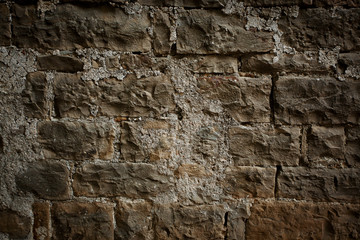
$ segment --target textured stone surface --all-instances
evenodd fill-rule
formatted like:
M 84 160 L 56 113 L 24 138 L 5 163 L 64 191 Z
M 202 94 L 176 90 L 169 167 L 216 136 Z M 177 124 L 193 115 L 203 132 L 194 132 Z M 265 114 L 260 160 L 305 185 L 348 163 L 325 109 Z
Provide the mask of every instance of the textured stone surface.
M 151 44 L 147 29 L 150 25 L 150 21 L 146 13 L 140 14 L 128 15 L 121 9 L 107 6 L 85 7 L 69 4 L 57 5 L 55 12 L 45 12 L 43 19 L 39 17 L 36 10 L 36 6 L 30 5 L 25 6 L 19 5 L 14 6 L 13 26 L 14 44 L 19 47 L 29 47 L 43 49 L 70 49 L 87 47 L 110 48 L 116 50 L 146 52 L 150 50 Z
M 0 211 L 0 233 L 4 233 L 9 235 L 10 238 L 15 239 L 24 239 L 27 237 L 31 230 L 31 221 L 30 217 L 24 216 L 14 211 L 10 210 L 3 209 L 1 210 Z
M 61 200 L 70 198 L 69 182 L 68 181 L 69 176 L 69 172 L 66 166 L 62 164 L 54 162 L 38 162 L 40 163 L 31 164 L 25 172 L 21 174 L 16 177 L 16 181 L 19 188 L 23 191 L 34 192 L 41 198 L 56 200 Z
M 360 201 L 359 197 L 360 191 L 360 182 L 359 178 L 360 172 L 358 169 L 322 169 L 324 168 L 316 169 L 288 167 L 284 167 L 278 179 L 279 187 L 279 197 L 301 199 L 307 200 L 322 201 L 350 202 L 359 203 Z
M 256 197 L 265 198 L 269 198 L 274 197 L 275 180 L 276 168 L 271 168 L 251 167 L 244 166 L 240 167 L 233 167 L 226 170 L 226 176 L 225 180 L 223 184 L 225 193 L 237 198 Z
M 245 126 L 231 127 L 229 130 L 229 151 L 232 155 L 236 165 L 248 165 L 271 166 L 281 165 L 294 166 L 298 165 L 300 156 L 300 128 L 296 127 L 290 128 L 287 127 L 275 128 L 271 126 L 263 125 L 259 126 Z
M 256 202 L 251 209 L 252 213 L 247 223 L 246 227 L 247 239 L 357 239 L 359 236 L 359 205 L 330 205 L 324 204 L 281 202 Z
M 177 43 L 177 53 L 182 54 L 202 54 L 221 53 L 221 54 L 232 53 L 266 52 L 271 50 L 274 46 L 272 39 L 272 34 L 268 32 L 256 32 L 244 30 L 244 20 L 234 16 L 226 16 L 214 11 L 194 10 L 180 12 L 177 31 L 178 40 Z
M 35 240 L 50 240 L 51 238 L 50 228 L 51 224 L 50 213 L 50 204 L 47 202 L 35 202 L 32 207 L 33 209 L 34 218 L 33 231 L 33 236 Z
M 230 74 L 238 72 L 238 63 L 237 59 L 233 57 L 223 56 L 217 56 L 213 55 L 215 56 L 207 56 L 197 57 L 193 59 L 189 58 L 194 61 L 191 62 L 193 70 L 196 73 L 228 73 Z
M 128 163 L 109 163 L 107 164 L 86 164 L 77 170 L 74 176 L 74 181 L 73 186 L 75 195 L 92 197 L 101 196 L 111 197 L 116 196 L 123 196 L 131 198 L 147 198 L 156 196 L 170 189 L 171 185 L 168 177 L 159 173 L 154 165 L 141 163 L 136 164 Z
M 53 122 L 47 121 L 38 123 L 38 140 L 42 145 L 44 154 L 46 158 L 55 159 L 62 159 L 81 160 L 97 158 L 104 159 L 112 159 L 114 148 L 113 150 L 114 131 L 111 125 L 106 123 L 98 123 L 62 122 Z
M 198 78 L 197 81 L 198 92 L 205 98 L 212 100 L 216 100 L 220 101 L 223 107 L 230 116 L 239 122 L 270 122 L 270 107 L 269 98 L 271 90 L 271 79 L 266 77 L 256 78 L 229 76 L 214 76 L 203 76 Z
M 38 69 L 41 70 L 55 70 L 60 72 L 64 72 L 75 73 L 83 70 L 83 66 L 84 64 L 79 60 L 75 58 L 67 56 L 54 56 L 48 55 L 50 56 L 41 56 L 37 58 L 38 63 L 39 67 Z
M 331 78 L 299 77 L 288 76 L 286 77 L 280 77 L 276 83 L 275 94 L 275 119 L 278 124 L 309 124 L 313 123 L 322 124 L 359 123 L 360 109 L 360 83 L 354 82 L 341 82 Z
M 52 239 L 94 239 L 109 240 L 114 239 L 113 212 L 113 208 L 111 204 L 97 203 L 66 202 L 64 203 L 54 203 L 51 211 L 53 231 Z
M 226 2 L 225 0 L 138 0 L 139 3 L 143 5 L 156 6 L 167 6 L 184 7 L 193 8 L 197 7 L 216 8 L 224 6 Z
M 345 156 L 347 164 L 353 167 L 359 167 L 360 165 L 360 127 L 358 126 L 353 126 L 355 127 L 350 127 L 346 129 L 346 137 Z
M 11 29 L 10 16 L 10 12 L 8 6 L 5 4 L 7 3 L 0 3 L 0 46 L 6 46 L 10 45 L 11 41 Z
M 169 17 L 170 16 L 165 13 L 160 11 L 156 11 L 155 13 L 154 20 L 154 50 L 156 54 L 162 54 L 166 55 L 170 53 L 171 47 L 172 44 L 170 40 L 171 38 L 171 23 Z

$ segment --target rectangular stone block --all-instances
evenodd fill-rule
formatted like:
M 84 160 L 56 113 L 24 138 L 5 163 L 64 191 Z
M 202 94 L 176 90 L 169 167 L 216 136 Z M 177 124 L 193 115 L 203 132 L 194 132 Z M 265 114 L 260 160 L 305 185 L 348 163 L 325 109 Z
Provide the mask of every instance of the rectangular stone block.
M 79 5 L 65 4 L 57 5 L 54 11 L 46 11 L 42 19 L 38 13 L 35 5 L 16 5 L 14 6 L 13 25 L 13 44 L 18 47 L 27 48 L 52 49 L 64 49 L 87 48 L 91 47 L 98 48 L 105 48 L 129 52 L 148 52 L 151 48 L 151 40 L 147 32 L 147 28 L 150 27 L 150 20 L 145 11 L 141 13 L 129 15 L 125 13 L 122 9 L 106 5 L 84 7 Z
M 360 205 L 339 205 L 341 204 L 332 205 L 321 203 L 285 202 L 276 201 L 272 202 L 262 202 L 255 202 L 251 210 L 251 215 L 246 226 L 246 235 L 247 239 L 261 240 L 262 239 L 356 239 L 359 237 L 360 219 L 359 215 L 360 209 Z
M 269 77 L 251 78 L 246 77 L 226 76 L 213 75 L 211 76 L 202 76 L 197 79 L 198 92 L 205 98 L 212 100 L 218 100 L 221 104 L 222 108 L 234 119 L 239 122 L 270 122 L 270 101 L 269 101 L 271 89 L 271 80 Z M 206 111 L 211 111 L 207 109 L 203 109 Z
M 0 46 L 9 46 L 11 43 L 11 30 L 10 13 L 9 9 L 6 3 L 0 3 Z
M 34 240 L 50 240 L 51 238 L 51 230 L 50 203 L 48 202 L 36 202 L 32 205 L 34 218 L 33 231 L 33 236 Z
M 237 58 L 228 56 L 218 56 L 214 55 L 212 56 L 211 56 L 188 57 L 192 70 L 196 73 L 225 73 L 230 74 L 238 72 L 238 62 Z
M 142 163 L 109 163 L 107 164 L 86 164 L 77 170 L 73 178 L 74 182 L 73 183 L 74 194 L 77 196 L 98 197 L 109 197 L 122 196 L 132 198 L 145 198 L 154 197 L 169 190 L 172 184 L 169 181 L 169 177 L 159 173 L 154 165 Z
M 322 201 L 328 201 L 352 203 L 360 203 L 360 170 L 351 168 L 343 169 L 326 169 L 322 168 L 316 169 L 312 169 L 300 167 L 284 167 L 278 178 L 278 197 L 291 198 L 302 200 L 309 200 L 321 202 Z
M 275 119 L 277 124 L 317 124 L 324 125 L 333 124 L 354 123 L 356 124 L 360 122 L 360 94 L 360 82 L 341 82 L 332 78 L 324 77 L 319 78 L 313 77 L 287 76 L 281 77 L 276 81 L 274 94 L 275 102 Z
M 274 43 L 272 33 L 268 32 L 257 32 L 245 30 L 245 19 L 242 19 L 234 15 L 226 15 L 220 12 L 204 10 L 191 10 L 187 11 L 179 11 L 179 16 L 177 24 L 177 53 L 182 54 L 220 54 L 239 53 L 262 52 L 268 52 L 274 48 Z
M 38 67 L 39 70 L 43 70 L 47 71 L 48 70 L 55 70 L 60 72 L 64 72 L 75 73 L 83 70 L 84 63 L 82 62 L 78 59 L 73 57 L 56 55 L 49 55 L 45 56 L 41 56 L 37 57 Z
M 57 122 L 46 121 L 38 123 L 38 140 L 42 147 L 45 158 L 52 159 L 58 159 L 81 160 L 100 158 L 105 160 L 112 159 L 114 151 L 113 143 L 114 137 L 114 130 L 111 124 L 107 123 L 85 122 Z
M 12 239 L 26 239 L 29 234 L 31 230 L 31 218 L 27 216 L 23 216 L 19 213 L 11 210 L 9 209 L 0 209 L 0 233 L 5 234 L 6 234 Z
M 93 203 L 77 202 L 71 201 L 73 202 L 66 202 L 54 203 L 51 210 L 53 232 L 52 233 L 52 239 L 56 240 L 69 239 L 89 239 L 110 240 L 114 239 L 113 205 L 95 202 Z
M 226 177 L 223 183 L 225 193 L 237 198 L 248 198 L 246 197 L 255 198 L 255 197 L 262 198 L 270 198 L 274 197 L 276 168 L 272 167 L 271 168 L 253 167 L 241 166 L 243 167 L 236 167 L 228 168 L 225 173 Z
M 352 126 L 354 127 L 350 127 L 346 128 L 346 138 L 345 155 L 346 161 L 349 166 L 359 168 L 360 166 L 360 127 L 358 126 Z

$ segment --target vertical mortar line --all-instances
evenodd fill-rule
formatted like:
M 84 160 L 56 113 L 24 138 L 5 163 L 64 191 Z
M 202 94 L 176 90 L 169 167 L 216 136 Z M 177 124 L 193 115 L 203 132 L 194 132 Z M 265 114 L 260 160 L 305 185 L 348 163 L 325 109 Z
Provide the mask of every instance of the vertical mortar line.
M 299 141 L 300 139 L 300 154 L 299 165 L 302 166 L 306 166 L 307 164 L 307 153 L 306 155 L 307 147 L 307 137 L 309 126 L 305 125 L 302 125 L 301 131 L 301 135 Z
M 275 95 L 274 90 L 275 92 L 275 86 L 276 82 L 278 79 L 278 75 L 273 74 L 271 78 L 272 83 L 271 88 L 271 90 L 269 98 L 270 110 L 270 121 L 274 126 L 275 124 Z
M 282 166 L 281 165 L 277 165 L 276 168 L 275 180 L 274 195 L 275 199 L 278 199 L 278 194 L 279 186 L 278 179 L 282 170 Z

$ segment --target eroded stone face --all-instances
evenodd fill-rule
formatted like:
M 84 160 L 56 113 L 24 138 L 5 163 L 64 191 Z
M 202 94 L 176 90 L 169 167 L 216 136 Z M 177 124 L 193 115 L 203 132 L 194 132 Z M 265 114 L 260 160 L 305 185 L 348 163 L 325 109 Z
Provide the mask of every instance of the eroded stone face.
M 346 137 L 345 156 L 347 164 L 353 167 L 359 167 L 360 165 L 360 127 L 358 126 L 353 126 L 355 127 L 350 127 L 346 129 Z
M 73 57 L 65 56 L 54 56 L 51 55 L 47 56 L 41 56 L 37 58 L 38 63 L 39 67 L 39 70 L 55 70 L 60 72 L 64 72 L 75 73 L 79 71 L 82 71 L 83 69 L 84 64 L 79 60 Z
M 10 12 L 8 6 L 5 4 L 7 3 L 0 3 L 0 46 L 6 46 L 10 45 L 11 39 L 11 29 L 10 16 Z
M 51 235 L 50 228 L 51 224 L 50 209 L 50 204 L 47 202 L 35 202 L 32 207 L 33 212 L 34 216 L 33 232 L 33 236 L 35 240 L 47 240 L 51 239 Z
M 14 239 L 22 239 L 27 237 L 31 230 L 31 221 L 30 217 L 24 216 L 23 216 L 15 211 L 3 209 L 5 210 L 0 210 L 0 233 L 4 233 L 10 235 L 8 236 Z

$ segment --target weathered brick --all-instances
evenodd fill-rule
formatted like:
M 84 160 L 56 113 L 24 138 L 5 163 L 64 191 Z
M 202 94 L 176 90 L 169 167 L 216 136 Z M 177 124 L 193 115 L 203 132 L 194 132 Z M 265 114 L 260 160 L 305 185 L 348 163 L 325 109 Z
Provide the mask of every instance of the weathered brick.
M 79 71 L 82 71 L 83 69 L 84 64 L 78 59 L 73 57 L 65 56 L 50 55 L 48 56 L 41 56 L 37 57 L 38 65 L 38 69 L 41 70 L 55 70 L 60 72 L 64 72 L 75 73 Z
M 270 122 L 270 105 L 269 100 L 271 89 L 271 79 L 267 77 L 255 78 L 228 76 L 202 76 L 197 79 L 198 92 L 205 98 L 213 100 L 219 100 L 228 114 L 238 122 Z
M 31 218 L 26 216 L 22 216 L 22 215 L 14 211 L 5 209 L 1 209 L 3 210 L 0 210 L 0 233 L 4 233 L 9 235 L 10 238 L 15 239 L 24 239 L 27 237 L 31 230 Z
M 52 239 L 56 240 L 65 239 L 89 239 L 110 240 L 114 239 L 113 212 L 113 208 L 111 204 L 97 203 L 67 202 L 62 203 L 54 203 L 51 210 L 53 232 L 52 235 Z
M 26 48 L 28 47 L 42 49 L 72 49 L 84 47 L 108 48 L 114 50 L 148 52 L 151 48 L 151 40 L 147 32 L 147 28 L 150 27 L 150 20 L 146 13 L 128 15 L 121 9 L 105 5 L 90 7 L 83 7 L 79 5 L 64 4 L 58 5 L 54 11 L 45 11 L 43 19 L 38 15 L 35 5 L 16 5 L 14 7 L 13 25 L 14 45 Z
M 8 7 L 6 3 L 0 3 L 0 46 L 7 46 L 11 44 L 11 29 L 10 16 L 10 12 Z
M 33 234 L 34 240 L 50 240 L 51 236 L 51 229 L 50 208 L 50 203 L 46 202 L 35 202 L 32 207 L 33 207 L 34 222 L 33 227 Z
M 275 119 L 277 124 L 309 124 L 313 123 L 323 125 L 331 124 L 354 123 L 359 123 L 360 119 L 360 96 L 358 93 L 360 90 L 360 82 L 341 82 L 331 78 L 321 77 L 323 78 L 308 77 L 288 76 L 286 77 L 281 77 L 277 80 L 274 94 L 275 100 Z
M 322 168 L 316 169 L 312 169 L 300 167 L 284 167 L 278 178 L 279 190 L 278 195 L 279 197 L 300 199 L 318 201 L 325 201 L 348 202 L 359 203 L 360 201 L 359 197 L 360 191 L 360 170 L 351 168 L 343 169 L 326 169 Z
M 269 198 L 274 197 L 275 181 L 276 168 L 271 168 L 251 167 L 243 166 L 241 167 L 235 167 L 229 168 L 225 171 L 226 176 L 223 184 L 225 193 L 240 198 L 252 197 Z
M 346 128 L 346 138 L 345 155 L 346 161 L 349 166 L 354 167 L 360 167 L 360 127 L 358 126 L 352 126 L 354 127 L 350 127 Z
M 69 181 L 69 172 L 66 166 L 62 164 L 54 162 L 49 162 L 44 161 L 31 164 L 25 172 L 20 174 L 16 176 L 16 181 L 18 188 L 24 191 L 32 192 L 36 194 L 41 198 L 53 200 L 61 200 L 70 198 Z
M 211 54 L 221 53 L 219 54 L 234 53 L 265 52 L 272 50 L 274 46 L 272 35 L 270 32 L 256 32 L 244 30 L 244 21 L 234 15 L 230 16 L 223 14 L 219 12 L 202 10 L 192 10 L 188 11 L 180 11 L 179 14 L 177 33 L 177 53 L 182 54 Z
M 246 235 L 247 239 L 261 240 L 262 239 L 358 239 L 359 235 L 360 221 L 359 213 L 360 209 L 360 205 L 337 205 L 319 204 L 296 202 L 267 202 L 263 201 L 254 203 L 251 209 L 251 215 L 246 226 Z
M 80 196 L 97 197 L 101 196 L 108 197 L 121 196 L 133 198 L 147 198 L 156 196 L 167 191 L 171 186 L 168 176 L 162 175 L 159 173 L 154 165 L 142 163 L 110 163 L 106 164 L 86 164 L 77 170 L 73 178 L 74 179 L 73 186 L 75 195 Z
M 114 151 L 113 145 L 114 135 L 114 130 L 111 125 L 107 123 L 82 122 L 54 122 L 47 121 L 38 123 L 38 140 L 43 148 L 44 156 L 51 159 L 60 159 L 81 160 L 98 158 L 103 159 L 111 159 Z

